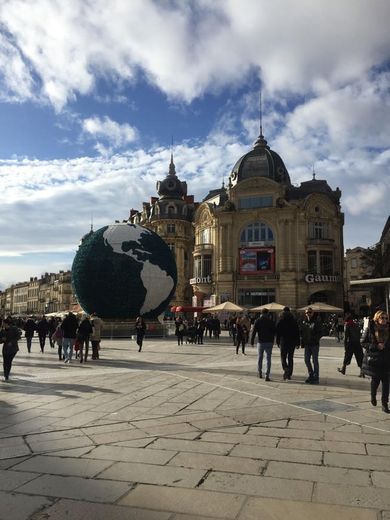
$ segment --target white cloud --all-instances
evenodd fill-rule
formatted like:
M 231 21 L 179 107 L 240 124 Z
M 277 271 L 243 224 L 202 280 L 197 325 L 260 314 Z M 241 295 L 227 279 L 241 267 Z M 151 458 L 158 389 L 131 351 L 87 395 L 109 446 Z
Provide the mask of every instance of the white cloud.
M 9 45 L 14 44 L 42 82 L 42 93 L 58 111 L 77 95 L 91 93 L 99 77 L 112 78 L 115 82 L 134 81 L 140 70 L 167 95 L 188 101 L 206 92 L 228 84 L 245 82 L 245 74 L 254 67 L 261 69 L 266 88 L 270 91 L 322 92 L 344 84 L 365 74 L 374 64 L 380 64 L 388 58 L 390 49 L 388 22 L 390 8 L 387 0 L 345 0 L 341 2 L 294 0 L 286 4 L 285 0 L 242 0 L 178 2 L 164 3 L 150 0 L 114 1 L 97 0 L 93 2 L 49 0 L 14 0 L 3 3 L 0 9 L 2 22 L 12 36 Z M 29 73 L 25 64 L 24 90 L 16 87 L 14 95 L 23 100 L 34 87 L 28 81 Z
M 82 120 L 82 127 L 85 134 L 97 140 L 98 142 L 96 146 L 97 150 L 103 155 L 110 153 L 114 150 L 123 147 L 136 140 L 137 136 L 137 130 L 133 127 L 126 123 L 120 124 L 112 120 L 107 116 L 100 118 L 96 116 Z M 102 140 L 108 144 L 108 147 L 99 141 Z

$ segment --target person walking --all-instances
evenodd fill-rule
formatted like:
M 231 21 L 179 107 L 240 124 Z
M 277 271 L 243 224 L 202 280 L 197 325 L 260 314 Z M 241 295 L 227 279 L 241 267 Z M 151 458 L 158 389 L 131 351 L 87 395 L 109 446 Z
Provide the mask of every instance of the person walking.
M 31 349 L 32 341 L 34 334 L 36 330 L 36 326 L 35 322 L 32 317 L 29 317 L 26 321 L 23 328 L 25 332 L 25 336 L 26 340 L 28 353 L 31 353 Z
M 389 315 L 384 311 L 380 310 L 375 313 L 372 321 L 370 323 L 362 342 L 367 345 L 366 351 L 363 358 L 362 370 L 364 374 L 371 377 L 371 405 L 377 406 L 377 390 L 380 384 L 382 385 L 381 390 L 381 394 L 382 410 L 386 413 L 390 413 L 388 405 L 389 397 L 390 352 L 390 336 Z
M 142 316 L 138 316 L 136 320 L 135 326 L 136 334 L 136 341 L 139 348 L 137 352 L 141 352 L 143 344 L 143 340 L 146 332 L 146 324 L 144 319 Z
M 53 343 L 57 343 L 58 347 L 58 357 L 60 361 L 63 360 L 62 350 L 63 332 L 63 331 L 61 327 L 61 318 L 59 318 L 57 323 L 57 327 L 52 335 L 52 339 Z
M 185 326 L 182 318 L 180 316 L 176 318 L 175 323 L 175 334 L 177 338 L 177 340 L 178 346 L 183 345 L 183 339 L 185 330 Z
M 272 350 L 274 342 L 276 330 L 275 324 L 271 317 L 267 308 L 263 308 L 261 315 L 254 323 L 251 336 L 251 345 L 254 346 L 256 335 L 258 336 L 257 350 L 258 352 L 258 374 L 261 379 L 263 376 L 263 368 L 262 370 L 264 353 L 266 353 L 266 374 L 265 381 L 271 381 L 270 376 L 271 366 Z
M 70 363 L 72 358 L 73 352 L 73 348 L 76 337 L 78 326 L 78 322 L 76 316 L 71 312 L 69 312 L 62 322 L 61 327 L 63 331 L 63 335 L 62 346 L 64 361 L 66 363 Z
M 245 355 L 245 348 L 247 340 L 248 332 L 244 319 L 242 317 L 238 317 L 236 320 L 236 354 L 238 354 L 240 345 L 241 345 L 242 354 Z
M 95 312 L 91 314 L 91 323 L 93 331 L 91 337 L 90 336 L 92 348 L 92 359 L 95 360 L 99 359 L 99 354 L 101 338 L 102 324 L 102 320 L 98 317 Z
M 361 336 L 359 323 L 358 322 L 356 316 L 349 315 L 345 321 L 344 334 L 344 342 L 345 352 L 342 367 L 337 369 L 341 374 L 346 375 L 346 368 L 351 362 L 353 355 L 354 355 L 358 366 L 360 369 L 360 373 L 359 377 L 364 377 L 364 373 L 362 372 L 363 350 L 360 341 L 360 336 Z
M 308 373 L 308 377 L 305 382 L 308 384 L 319 384 L 319 357 L 320 339 L 322 335 L 322 327 L 320 318 L 316 316 L 312 308 L 309 306 L 305 312 L 305 317 L 300 324 L 300 343 L 303 348 L 304 346 L 304 358 Z
M 295 348 L 300 345 L 300 340 L 299 327 L 297 321 L 292 314 L 289 307 L 284 307 L 276 326 L 276 343 L 280 349 L 281 362 L 284 373 L 283 376 L 283 380 L 290 380 L 293 373 L 294 357 Z
M 38 333 L 39 340 L 41 352 L 43 354 L 44 350 L 47 334 L 48 336 L 49 329 L 49 325 L 47 321 L 45 316 L 43 315 L 41 319 L 42 320 L 39 320 L 36 326 L 36 329 Z
M 90 336 L 93 331 L 91 323 L 87 314 L 82 320 L 78 327 L 77 334 L 77 339 L 79 340 L 80 346 L 79 354 L 80 358 L 80 363 L 87 361 L 89 350 L 89 346 Z
M 54 342 L 52 338 L 53 335 L 57 327 L 57 319 L 53 316 L 49 318 L 48 325 L 48 331 L 49 343 L 51 348 L 54 348 Z
M 18 345 L 18 341 L 22 335 L 22 331 L 18 327 L 14 326 L 11 319 L 7 318 L 3 320 L 2 330 L 1 328 L 0 333 L 0 343 L 3 343 L 2 353 L 3 357 L 3 365 L 4 381 L 8 381 L 10 373 L 12 367 L 12 363 L 15 356 L 19 349 Z

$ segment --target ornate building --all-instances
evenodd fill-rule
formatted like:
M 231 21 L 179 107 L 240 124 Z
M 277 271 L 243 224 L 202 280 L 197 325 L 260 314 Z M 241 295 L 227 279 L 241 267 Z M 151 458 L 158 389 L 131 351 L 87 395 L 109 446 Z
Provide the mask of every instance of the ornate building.
M 182 306 L 190 304 L 192 296 L 190 281 L 193 270 L 193 261 L 194 233 L 193 224 L 194 213 L 197 206 L 192 195 L 187 195 L 187 183 L 179 180 L 176 174 L 175 165 L 173 161 L 173 154 L 171 158 L 168 174 L 162 181 L 158 181 L 156 187 L 158 197 L 152 197 L 150 202 L 144 202 L 142 211 L 131 210 L 129 222 L 140 224 L 154 231 L 167 243 L 175 257 L 177 268 L 178 281 L 175 294 L 171 304 L 175 306 Z
M 195 305 L 214 303 L 230 300 L 249 307 L 275 301 L 296 308 L 318 300 L 343 307 L 343 214 L 340 208 L 340 189 L 332 190 L 325 180 L 312 179 L 296 187 L 292 185 L 289 174 L 280 156 L 269 147 L 261 132 L 252 149 L 237 161 L 229 177 L 228 186 L 210 192 L 197 209 L 195 216 L 195 231 L 193 292 L 196 297 Z

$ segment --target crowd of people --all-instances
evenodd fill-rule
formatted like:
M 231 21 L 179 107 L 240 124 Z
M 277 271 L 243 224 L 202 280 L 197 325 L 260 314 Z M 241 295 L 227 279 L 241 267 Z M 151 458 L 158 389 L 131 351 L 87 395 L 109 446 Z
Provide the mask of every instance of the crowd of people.
M 276 321 L 266 307 L 257 319 L 252 320 L 247 316 L 232 316 L 223 323 L 229 332 L 236 352 L 246 355 L 245 348 L 249 341 L 252 346 L 257 343 L 257 364 L 258 376 L 266 381 L 271 381 L 272 352 L 275 344 L 279 348 L 284 380 L 290 380 L 293 374 L 295 349 L 302 347 L 304 351 L 304 360 L 308 374 L 305 384 L 319 384 L 319 360 L 320 340 L 324 333 L 324 324 L 311 307 L 306 308 L 304 318 L 298 321 L 289 308 L 285 307 Z M 57 345 L 58 359 L 69 365 L 75 352 L 80 363 L 86 362 L 89 356 L 89 347 L 91 343 L 92 359 L 99 359 L 102 321 L 93 313 L 90 317 L 86 315 L 79 321 L 74 313 L 69 312 L 63 320 L 54 317 L 47 320 L 45 316 L 36 321 L 31 317 L 21 322 L 15 322 L 10 318 L 3 319 L 0 331 L 0 341 L 3 345 L 3 358 L 4 380 L 8 381 L 14 357 L 19 350 L 18 343 L 24 331 L 28 353 L 31 353 L 33 335 L 38 334 L 40 350 L 43 354 L 48 338 L 51 349 Z M 370 320 L 363 322 L 351 314 L 347 314 L 343 320 L 343 329 L 342 334 L 345 350 L 342 366 L 338 368 L 339 374 L 346 375 L 347 368 L 354 357 L 360 370 L 359 377 L 371 376 L 371 405 L 377 406 L 377 390 L 381 384 L 381 394 L 382 410 L 389 414 L 390 336 L 389 315 L 384 311 L 379 309 Z M 188 343 L 203 345 L 205 337 L 219 339 L 221 332 L 221 324 L 218 316 L 205 316 L 188 321 L 180 316 L 175 319 L 175 330 L 178 346 Z M 135 323 L 135 329 L 138 351 L 141 352 L 147 327 L 143 317 L 139 316 Z
M 74 313 L 70 312 L 62 319 L 58 317 L 50 317 L 48 321 L 45 315 L 36 320 L 31 316 L 24 320 L 8 318 L 2 320 L 0 332 L 0 341 L 3 345 L 2 349 L 3 359 L 4 381 L 8 381 L 12 366 L 12 362 L 19 349 L 19 342 L 24 333 L 28 353 L 32 352 L 32 341 L 36 332 L 39 340 L 40 353 L 44 353 L 47 339 L 51 349 L 57 347 L 58 359 L 67 364 L 71 363 L 74 353 L 76 358 L 80 363 L 87 362 L 89 355 L 89 347 L 91 343 L 92 359 L 99 359 L 99 353 L 101 337 L 101 329 L 102 323 L 99 317 L 94 313 L 90 316 L 84 315 L 80 321 Z

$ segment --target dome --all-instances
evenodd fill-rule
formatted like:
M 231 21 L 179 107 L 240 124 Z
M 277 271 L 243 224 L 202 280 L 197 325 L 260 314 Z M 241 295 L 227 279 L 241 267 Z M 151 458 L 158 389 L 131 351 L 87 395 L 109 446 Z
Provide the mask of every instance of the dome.
M 230 181 L 233 186 L 243 180 L 254 177 L 266 177 L 283 184 L 290 186 L 291 182 L 288 172 L 281 157 L 269 147 L 261 132 L 254 145 L 253 149 L 238 160 L 234 166 L 230 175 Z
M 169 172 L 166 178 L 161 181 L 157 181 L 156 189 L 160 199 L 183 199 L 187 194 L 187 183 L 179 180 L 176 174 L 175 167 L 173 160 L 173 156 L 171 154 L 171 161 L 169 167 Z

